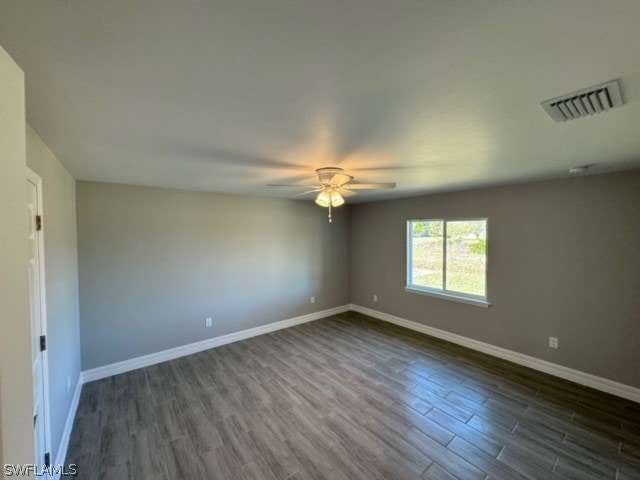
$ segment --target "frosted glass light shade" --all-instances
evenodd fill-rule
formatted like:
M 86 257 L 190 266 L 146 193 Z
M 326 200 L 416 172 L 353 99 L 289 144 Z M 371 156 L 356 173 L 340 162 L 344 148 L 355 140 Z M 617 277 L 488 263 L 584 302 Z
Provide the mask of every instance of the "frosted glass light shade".
M 337 207 L 342 205 L 346 202 L 345 201 L 341 194 L 336 191 L 332 191 L 330 196 L 332 207 Z
M 329 207 L 329 205 L 331 201 L 331 197 L 329 193 L 325 190 L 324 190 L 320 192 L 315 201 L 316 204 L 322 207 Z

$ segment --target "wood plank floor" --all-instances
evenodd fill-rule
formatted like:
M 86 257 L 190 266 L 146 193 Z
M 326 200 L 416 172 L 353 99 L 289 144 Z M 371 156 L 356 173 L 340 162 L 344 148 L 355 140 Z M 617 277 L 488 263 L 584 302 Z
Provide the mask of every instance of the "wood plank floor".
M 405 329 L 350 312 L 84 385 L 66 462 L 77 464 L 81 479 L 345 479 L 553 479 L 640 479 L 640 405 L 598 392 Z

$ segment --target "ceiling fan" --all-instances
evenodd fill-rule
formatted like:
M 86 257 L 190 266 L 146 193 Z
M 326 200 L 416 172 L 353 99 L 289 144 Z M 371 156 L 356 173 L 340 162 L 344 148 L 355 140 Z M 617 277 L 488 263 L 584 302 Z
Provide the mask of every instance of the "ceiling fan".
M 354 177 L 343 173 L 343 168 L 333 167 L 324 167 L 316 170 L 317 175 L 320 185 L 280 184 L 269 184 L 269 186 L 278 187 L 309 188 L 313 188 L 295 196 L 299 196 L 312 193 L 318 193 L 315 203 L 322 207 L 329 208 L 328 218 L 330 223 L 332 222 L 332 208 L 339 207 L 345 203 L 345 198 L 356 195 L 356 190 L 393 189 L 397 185 L 394 183 L 351 183 Z

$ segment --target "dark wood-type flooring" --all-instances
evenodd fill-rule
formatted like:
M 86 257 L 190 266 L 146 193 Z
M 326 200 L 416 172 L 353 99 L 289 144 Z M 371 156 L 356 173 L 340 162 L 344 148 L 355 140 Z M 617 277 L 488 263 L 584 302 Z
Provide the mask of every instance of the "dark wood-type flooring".
M 351 312 L 198 353 L 194 355 L 86 384 L 83 389 L 66 461 L 78 465 L 80 479 L 293 479 L 490 479 L 640 479 L 640 405 L 614 397 L 430 337 Z

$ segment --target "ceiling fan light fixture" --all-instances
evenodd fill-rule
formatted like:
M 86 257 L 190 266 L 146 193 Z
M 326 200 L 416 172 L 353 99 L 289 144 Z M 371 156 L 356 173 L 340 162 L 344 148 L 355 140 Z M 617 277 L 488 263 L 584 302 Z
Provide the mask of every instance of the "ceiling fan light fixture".
M 329 188 L 324 188 L 318 195 L 315 201 L 316 204 L 322 207 L 328 208 L 329 206 L 333 207 L 337 207 L 343 205 L 345 201 L 342 195 L 338 192 Z

